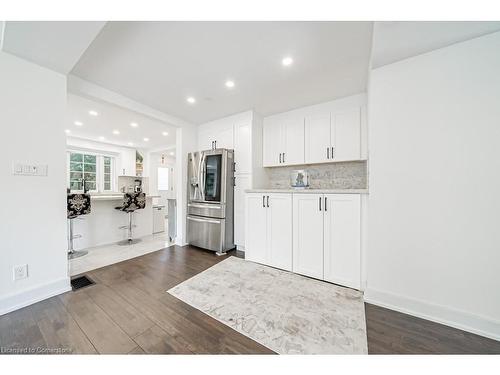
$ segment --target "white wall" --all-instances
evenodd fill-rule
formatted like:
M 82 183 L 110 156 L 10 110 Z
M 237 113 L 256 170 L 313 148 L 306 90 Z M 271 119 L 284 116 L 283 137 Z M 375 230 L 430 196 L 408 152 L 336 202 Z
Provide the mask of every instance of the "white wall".
M 2 206 L 0 212 L 0 315 L 7 312 L 69 289 L 66 232 L 66 176 L 65 137 L 63 124 L 66 102 L 66 80 L 64 76 L 0 51 L 0 121 L 2 132 L 0 139 L 0 194 L 2 198 Z M 14 161 L 48 165 L 48 177 L 12 176 L 12 165 Z M 28 264 L 28 278 L 13 282 L 13 265 Z
M 177 208 L 176 219 L 177 227 L 176 244 L 180 246 L 187 245 L 186 239 L 187 195 L 187 173 L 188 153 L 195 151 L 197 147 L 197 128 L 194 126 L 185 126 L 185 127 L 177 129 L 176 134 L 176 192 Z
M 500 335 L 500 160 L 498 153 L 500 141 L 500 33 L 495 33 L 392 64 L 372 71 L 369 94 L 369 168 L 369 226 L 366 300 L 499 339 Z

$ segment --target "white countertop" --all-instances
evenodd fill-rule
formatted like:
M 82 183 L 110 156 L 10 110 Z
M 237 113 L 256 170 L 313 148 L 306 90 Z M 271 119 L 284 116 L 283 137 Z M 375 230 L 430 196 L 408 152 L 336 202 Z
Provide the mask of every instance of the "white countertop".
M 107 194 L 101 194 L 91 195 L 91 200 L 95 201 L 108 200 L 122 200 L 124 195 L 125 194 L 119 193 L 111 193 Z M 155 195 L 146 195 L 146 199 L 153 198 L 158 198 L 161 196 Z
M 368 189 L 248 189 L 244 191 L 247 193 L 287 193 L 308 194 L 368 194 Z

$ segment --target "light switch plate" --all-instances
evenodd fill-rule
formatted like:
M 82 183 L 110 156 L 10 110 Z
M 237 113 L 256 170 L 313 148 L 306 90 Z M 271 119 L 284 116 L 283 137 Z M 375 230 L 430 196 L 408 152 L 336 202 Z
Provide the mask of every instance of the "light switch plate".
M 18 265 L 13 267 L 13 277 L 14 281 L 27 278 L 28 276 L 28 265 L 26 264 L 22 264 L 24 265 Z
M 48 165 L 44 164 L 34 164 L 17 162 L 13 162 L 13 175 L 36 176 L 48 176 Z

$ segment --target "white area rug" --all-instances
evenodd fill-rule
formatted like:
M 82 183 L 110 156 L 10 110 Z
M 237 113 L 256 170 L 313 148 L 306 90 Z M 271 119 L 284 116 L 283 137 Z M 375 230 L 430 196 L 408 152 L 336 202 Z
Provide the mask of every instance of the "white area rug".
M 362 293 L 357 291 L 283 271 L 234 257 L 230 257 L 169 290 L 169 293 L 232 328 L 280 354 L 367 354 L 367 347 L 365 313 Z

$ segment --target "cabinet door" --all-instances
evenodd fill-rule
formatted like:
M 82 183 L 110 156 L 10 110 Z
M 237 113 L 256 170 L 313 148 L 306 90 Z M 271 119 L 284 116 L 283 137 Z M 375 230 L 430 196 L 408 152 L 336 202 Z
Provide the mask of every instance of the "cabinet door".
M 234 200 L 234 241 L 238 248 L 245 248 L 245 190 L 251 188 L 251 175 L 235 175 Z
M 293 270 L 292 269 L 292 194 L 266 194 L 267 223 L 267 237 L 268 259 L 268 265 L 289 271 Z M 267 197 L 269 197 L 269 207 L 267 207 Z
M 323 279 L 323 202 L 324 199 L 322 194 L 293 194 L 293 271 L 297 273 L 312 277 Z
M 360 270 L 361 266 L 360 259 L 361 226 L 360 219 L 360 194 L 330 194 L 325 196 L 327 203 L 327 207 L 324 213 L 324 280 L 359 289 L 360 287 Z
M 215 135 L 214 139 L 216 148 L 221 148 L 232 149 L 234 148 L 233 133 L 233 129 L 232 125 L 229 127 L 225 127 L 218 130 Z
M 263 167 L 277 166 L 281 165 L 280 160 L 280 153 L 283 153 L 282 146 L 282 127 L 281 123 L 278 119 L 273 117 L 264 119 L 263 130 Z
M 251 193 L 247 193 L 245 201 L 246 202 L 245 229 L 245 258 L 252 261 L 267 264 L 267 222 L 266 218 L 267 210 L 263 203 L 264 201 L 264 194 Z
M 325 113 L 320 113 L 308 116 L 305 117 L 305 164 L 314 163 L 320 163 L 332 161 L 331 156 L 331 146 L 330 141 L 331 137 L 330 130 L 331 130 L 330 115 L 330 111 L 325 111 Z
M 361 112 L 359 107 L 353 109 L 332 114 L 332 145 L 334 148 L 333 153 L 334 157 L 333 160 L 338 161 L 359 160 L 361 157 Z
M 127 148 L 121 155 L 121 167 L 118 172 L 120 172 L 118 174 L 122 176 L 136 176 L 136 150 L 134 149 L 129 149 Z
M 283 129 L 284 135 L 282 135 L 282 139 L 284 139 L 284 145 L 282 159 L 282 165 L 291 165 L 304 164 L 304 117 L 295 115 L 285 117 L 283 124 Z
M 235 173 L 240 174 L 251 173 L 252 147 L 252 143 L 251 124 L 247 123 L 242 123 L 234 125 L 234 141 L 235 169 L 236 167 Z
M 212 142 L 215 138 L 213 133 L 212 135 L 210 131 L 203 129 L 205 130 L 202 130 L 198 131 L 198 151 L 211 150 L 212 148 Z

